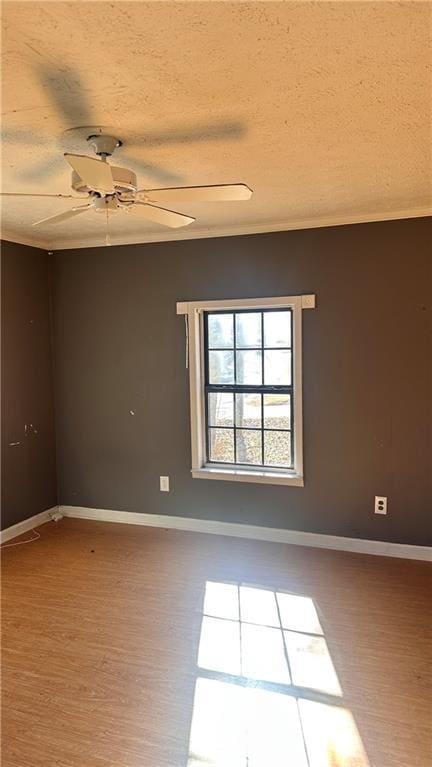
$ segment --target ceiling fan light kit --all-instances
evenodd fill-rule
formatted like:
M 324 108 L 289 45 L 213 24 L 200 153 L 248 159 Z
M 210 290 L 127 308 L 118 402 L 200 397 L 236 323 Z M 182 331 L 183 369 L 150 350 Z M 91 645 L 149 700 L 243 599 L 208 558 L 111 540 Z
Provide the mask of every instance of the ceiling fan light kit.
M 194 217 L 162 207 L 166 203 L 225 202 L 247 200 L 252 197 L 252 190 L 243 183 L 203 186 L 173 187 L 147 190 L 139 189 L 136 174 L 129 169 L 110 165 L 107 160 L 123 142 L 113 135 L 101 133 L 88 135 L 87 141 L 93 148 L 97 157 L 68 153 L 63 154 L 72 169 L 71 187 L 74 191 L 87 196 L 76 199 L 87 200 L 87 204 L 76 206 L 65 212 L 34 222 L 34 226 L 42 224 L 55 224 L 89 211 L 106 214 L 106 221 L 108 226 L 108 213 L 121 211 L 125 213 L 134 213 L 147 220 L 172 228 L 187 226 L 195 221 Z M 33 196 L 44 197 L 73 197 L 70 195 L 38 195 Z M 11 196 L 19 196 L 11 192 Z M 32 196 L 26 193 L 22 196 Z

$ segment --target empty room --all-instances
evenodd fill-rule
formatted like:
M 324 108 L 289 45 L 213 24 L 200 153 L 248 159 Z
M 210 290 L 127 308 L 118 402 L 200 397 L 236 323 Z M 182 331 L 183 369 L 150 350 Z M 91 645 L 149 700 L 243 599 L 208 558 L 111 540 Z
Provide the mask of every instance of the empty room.
M 1 767 L 429 767 L 432 763 L 432 245 L 432 2 L 219 0 L 7 0 L 1 4 Z

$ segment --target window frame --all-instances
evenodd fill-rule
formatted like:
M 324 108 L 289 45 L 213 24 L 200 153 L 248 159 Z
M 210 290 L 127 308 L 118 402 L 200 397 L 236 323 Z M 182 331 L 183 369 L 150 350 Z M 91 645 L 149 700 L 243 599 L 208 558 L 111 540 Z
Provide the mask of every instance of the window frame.
M 192 477 L 198 479 L 210 479 L 284 485 L 304 486 L 303 463 L 303 410 L 302 387 L 302 309 L 315 308 L 315 295 L 298 295 L 282 297 L 181 302 L 177 304 L 177 313 L 186 315 L 188 331 L 188 356 L 189 368 Z M 293 468 L 286 469 L 236 464 L 207 462 L 205 367 L 206 354 L 205 349 L 204 316 L 206 312 L 222 311 L 279 309 L 292 310 L 292 374 L 294 430 L 293 442 L 294 450 Z

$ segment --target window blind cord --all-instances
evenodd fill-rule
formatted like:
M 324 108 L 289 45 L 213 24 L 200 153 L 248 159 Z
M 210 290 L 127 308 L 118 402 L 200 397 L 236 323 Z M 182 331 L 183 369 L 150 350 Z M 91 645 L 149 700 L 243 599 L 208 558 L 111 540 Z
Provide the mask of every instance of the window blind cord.
M 188 315 L 186 314 L 184 315 L 185 319 L 185 364 L 187 370 L 189 367 L 189 334 Z

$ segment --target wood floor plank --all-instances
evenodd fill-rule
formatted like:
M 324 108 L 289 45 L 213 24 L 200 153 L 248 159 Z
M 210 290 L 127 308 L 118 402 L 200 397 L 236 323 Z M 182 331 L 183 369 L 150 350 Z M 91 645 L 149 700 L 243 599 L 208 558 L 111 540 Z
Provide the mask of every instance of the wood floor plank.
M 39 527 L 40 540 L 2 550 L 2 767 L 187 767 L 187 762 L 205 584 L 207 580 L 243 582 L 311 597 L 314 601 L 343 693 L 343 703 L 352 713 L 372 767 L 431 767 L 431 633 L 430 604 L 431 568 L 427 563 L 369 556 L 169 530 L 67 519 Z

